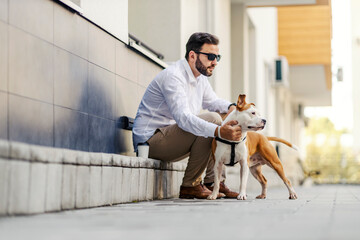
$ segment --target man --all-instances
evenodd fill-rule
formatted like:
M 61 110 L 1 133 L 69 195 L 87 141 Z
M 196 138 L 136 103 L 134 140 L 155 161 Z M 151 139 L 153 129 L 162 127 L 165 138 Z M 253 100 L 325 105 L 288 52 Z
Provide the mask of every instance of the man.
M 232 121 L 221 127 L 222 118 L 219 113 L 224 115 L 235 109 L 235 105 L 217 97 L 208 81 L 207 77 L 211 76 L 220 58 L 218 45 L 219 41 L 217 37 L 208 33 L 193 33 L 187 42 L 185 59 L 181 59 L 158 74 L 148 87 L 140 104 L 133 127 L 133 140 L 135 151 L 137 151 L 137 144 L 147 142 L 149 145 L 149 157 L 168 162 L 177 161 L 189 156 L 188 163 L 180 190 L 179 198 L 206 198 L 212 193 L 206 186 L 211 189 L 214 179 L 214 174 L 213 170 L 214 162 L 211 155 L 211 140 L 220 133 L 221 138 L 234 141 L 239 141 L 241 137 L 241 130 L 236 121 Z M 230 198 L 236 198 L 238 193 L 232 191 L 221 182 L 220 193 Z M 206 109 L 211 112 L 198 115 L 202 109 Z M 201 177 L 206 168 L 206 173 L 203 186 Z

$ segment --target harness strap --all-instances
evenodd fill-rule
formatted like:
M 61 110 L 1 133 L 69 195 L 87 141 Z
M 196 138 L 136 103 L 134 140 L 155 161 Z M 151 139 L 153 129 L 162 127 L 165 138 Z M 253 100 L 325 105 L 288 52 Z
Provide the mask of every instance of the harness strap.
M 227 165 L 230 166 L 234 166 L 235 164 L 235 144 L 231 144 L 231 156 L 229 165 L 228 163 Z
M 215 140 L 223 143 L 229 145 L 231 145 L 231 149 L 230 162 L 229 164 L 224 164 L 227 166 L 234 166 L 237 162 L 235 164 L 235 146 L 241 142 L 245 141 L 246 137 L 239 142 L 232 142 L 222 139 L 218 137 L 215 137 Z

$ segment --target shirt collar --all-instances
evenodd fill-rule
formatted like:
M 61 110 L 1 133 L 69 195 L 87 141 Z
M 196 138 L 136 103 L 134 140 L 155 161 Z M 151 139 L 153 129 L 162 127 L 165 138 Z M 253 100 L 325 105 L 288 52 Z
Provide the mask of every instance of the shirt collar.
M 197 78 L 196 79 L 193 73 L 187 60 L 186 59 L 182 59 L 182 63 L 189 77 L 189 79 L 190 83 L 197 82 L 197 80 L 201 75 Z

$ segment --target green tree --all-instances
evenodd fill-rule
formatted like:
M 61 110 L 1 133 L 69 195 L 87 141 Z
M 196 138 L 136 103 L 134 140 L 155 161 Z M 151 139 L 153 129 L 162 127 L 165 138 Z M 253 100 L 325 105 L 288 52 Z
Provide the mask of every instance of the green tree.
M 321 175 L 313 176 L 314 180 L 319 183 L 360 182 L 359 164 L 355 162 L 355 161 L 350 148 L 347 148 L 341 145 L 341 136 L 348 132 L 346 129 L 336 130 L 333 123 L 327 118 L 313 118 L 309 119 L 307 128 L 306 129 L 306 136 L 308 140 L 307 151 L 307 156 L 305 162 L 306 167 L 312 171 L 319 171 Z

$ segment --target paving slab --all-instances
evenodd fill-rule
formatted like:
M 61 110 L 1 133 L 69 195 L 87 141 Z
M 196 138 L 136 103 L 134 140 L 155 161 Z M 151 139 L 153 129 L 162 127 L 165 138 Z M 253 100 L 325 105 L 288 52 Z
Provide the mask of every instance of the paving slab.
M 0 218 L 0 239 L 54 240 L 75 239 L 112 239 L 155 239 L 159 240 L 218 239 L 311 239 L 327 240 L 332 239 L 359 239 L 360 229 L 358 225 L 360 221 L 360 185 L 323 185 L 310 187 L 297 187 L 298 200 L 287 200 L 288 194 L 286 188 L 269 188 L 268 193 L 268 198 L 264 200 L 254 199 L 258 192 L 248 192 L 248 200 L 242 201 L 227 199 L 222 199 L 213 201 L 205 200 L 197 200 L 169 199 L 126 204 L 121 204 L 104 207 L 27 216 L 7 217 Z

